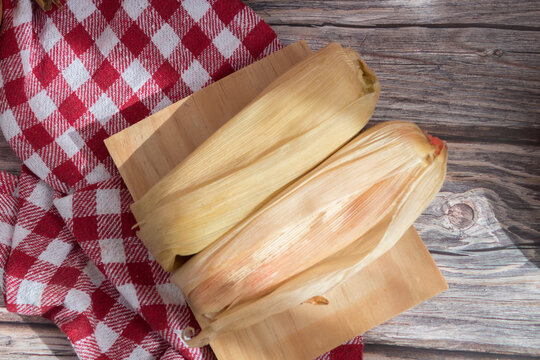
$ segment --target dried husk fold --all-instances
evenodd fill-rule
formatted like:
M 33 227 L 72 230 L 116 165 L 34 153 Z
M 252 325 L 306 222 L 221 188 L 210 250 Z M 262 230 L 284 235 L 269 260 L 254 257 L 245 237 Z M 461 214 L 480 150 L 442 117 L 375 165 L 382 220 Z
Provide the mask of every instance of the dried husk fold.
M 139 236 L 160 264 L 168 271 L 172 271 L 179 266 L 178 256 L 197 253 L 209 245 L 266 202 L 282 188 L 314 167 L 342 146 L 361 130 L 373 113 L 380 91 L 378 79 L 355 52 L 331 43 L 278 78 L 254 100 L 230 120 L 136 202 L 131 207 L 140 227 Z
M 404 122 L 389 122 L 375 126 L 354 139 L 320 165 L 293 183 L 209 247 L 193 257 L 173 275 L 173 282 L 180 286 L 194 312 L 202 314 L 208 321 L 200 333 L 187 343 L 191 346 L 202 346 L 219 334 L 232 330 L 246 327 L 324 293 L 346 280 L 391 248 L 413 223 L 439 190 L 444 180 L 446 170 L 447 150 L 445 144 L 432 142 L 415 124 Z

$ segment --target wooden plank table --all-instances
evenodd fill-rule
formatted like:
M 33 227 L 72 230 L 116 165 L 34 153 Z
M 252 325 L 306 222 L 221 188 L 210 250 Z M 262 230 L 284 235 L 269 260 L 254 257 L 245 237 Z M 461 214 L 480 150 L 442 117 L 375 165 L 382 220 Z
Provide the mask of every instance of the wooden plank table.
M 382 84 L 381 97 L 371 124 L 384 120 L 399 119 L 414 121 L 432 133 L 446 139 L 449 144 L 448 176 L 442 191 L 415 224 L 449 284 L 449 290 L 366 333 L 365 359 L 531 359 L 540 357 L 540 178 L 540 5 L 537 1 L 486 0 L 418 1 L 391 0 L 341 1 L 253 1 L 245 1 L 273 27 L 285 45 L 304 38 L 315 51 L 331 40 L 349 45 L 359 52 L 376 72 Z M 64 335 L 46 320 L 12 314 L 0 306 L 0 359 L 77 359 Z M 0 169 L 16 174 L 21 165 L 3 139 L 0 143 Z

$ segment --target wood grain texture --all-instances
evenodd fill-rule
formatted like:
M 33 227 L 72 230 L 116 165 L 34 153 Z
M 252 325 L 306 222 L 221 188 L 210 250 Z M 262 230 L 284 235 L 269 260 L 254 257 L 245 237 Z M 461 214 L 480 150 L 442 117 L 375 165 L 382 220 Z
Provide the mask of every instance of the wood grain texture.
M 331 26 L 313 27 L 301 27 L 282 25 L 273 27 L 285 44 L 303 38 L 316 50 L 332 40 L 349 45 L 361 54 L 380 79 L 381 85 L 381 96 L 372 120 L 407 120 L 414 121 L 450 140 L 460 141 L 537 144 L 540 140 L 540 43 L 540 31 L 518 31 L 476 28 L 454 29 L 439 29 L 418 27 L 385 29 L 344 28 Z
M 51 324 L 32 324 L 10 323 L 0 322 L 0 359 L 19 360 L 32 358 L 39 359 L 51 359 L 74 360 L 78 359 L 69 341 L 63 333 L 55 326 Z
M 272 26 L 283 24 L 290 24 L 315 27 L 327 24 L 352 27 L 427 26 L 431 25 L 472 27 L 511 28 L 522 28 L 526 27 L 535 28 L 539 26 L 540 9 L 536 0 L 522 0 L 518 1 L 508 0 L 497 1 L 487 0 L 468 1 L 464 0 L 434 0 L 428 1 L 378 0 L 359 1 L 355 0 L 339 1 L 302 0 L 304 1 L 247 0 L 243 1 L 250 6 Z
M 55 325 L 47 319 L 37 316 L 27 316 L 9 312 L 6 310 L 3 300 L 3 296 L 0 296 L 0 359 L 13 359 L 15 360 L 32 358 L 41 359 L 56 359 L 75 360 L 77 357 L 69 341 L 64 333 Z
M 289 44 L 304 37 L 315 50 L 330 41 L 339 41 L 359 50 L 379 76 L 384 89 L 373 120 L 406 119 L 421 122 L 423 128 L 451 140 L 449 174 L 442 194 L 416 224 L 424 240 L 451 284 L 445 293 L 366 334 L 366 359 L 522 359 L 514 356 L 488 354 L 489 351 L 504 351 L 509 341 L 512 352 L 537 354 L 539 350 L 530 348 L 531 329 L 540 332 L 532 321 L 538 318 L 539 291 L 530 299 L 531 291 L 540 281 L 531 264 L 538 263 L 538 207 L 540 80 L 539 4 L 537 0 L 419 1 L 387 0 L 349 1 L 321 1 L 247 0 L 249 4 L 275 29 L 283 43 Z M 16 173 L 21 166 L 2 139 L 0 143 L 0 168 Z M 53 358 L 32 347 L 32 341 L 24 346 L 39 358 Z M 523 349 L 515 347 L 521 332 L 528 339 Z M 428 348 L 468 349 L 476 352 L 438 351 Z M 17 332 L 0 329 L 0 333 L 17 339 Z M 373 342 L 406 346 L 374 345 Z M 441 220 L 440 226 L 428 225 Z M 32 326 L 37 335 L 41 328 Z
M 367 360 L 450 360 L 530 360 L 537 359 L 536 357 L 513 355 L 507 355 L 484 353 L 460 351 L 439 350 L 429 349 L 421 349 L 409 347 L 381 345 L 371 344 L 364 345 L 364 358 Z
M 21 168 L 21 162 L 15 154 L 7 142 L 4 137 L 0 131 L 0 170 L 16 175 L 20 174 Z
M 415 225 L 449 284 L 449 290 L 365 334 L 365 341 L 369 343 L 388 344 L 434 348 L 540 356 L 540 272 L 539 266 L 540 230 L 540 148 L 532 146 L 450 143 L 447 179 L 441 192 L 418 220 Z

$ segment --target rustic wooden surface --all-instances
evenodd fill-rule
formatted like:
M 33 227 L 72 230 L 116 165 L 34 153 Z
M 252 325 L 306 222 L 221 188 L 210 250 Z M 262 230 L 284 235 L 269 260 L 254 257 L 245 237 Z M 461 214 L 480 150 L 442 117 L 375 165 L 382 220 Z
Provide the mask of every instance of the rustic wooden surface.
M 415 224 L 449 283 L 450 290 L 365 334 L 366 359 L 531 359 L 540 357 L 540 169 L 540 4 L 536 1 L 487 0 L 415 1 L 253 1 L 245 1 L 273 27 L 285 45 L 303 38 L 316 50 L 330 41 L 338 41 L 358 50 L 378 75 L 383 89 L 373 122 L 395 119 L 411 120 L 449 141 L 448 177 L 441 193 Z M 11 359 L 44 358 L 76 359 L 64 335 L 47 321 L 10 314 L 0 309 L 0 358 Z M 0 142 L 0 168 L 16 174 L 21 166 L 4 142 Z

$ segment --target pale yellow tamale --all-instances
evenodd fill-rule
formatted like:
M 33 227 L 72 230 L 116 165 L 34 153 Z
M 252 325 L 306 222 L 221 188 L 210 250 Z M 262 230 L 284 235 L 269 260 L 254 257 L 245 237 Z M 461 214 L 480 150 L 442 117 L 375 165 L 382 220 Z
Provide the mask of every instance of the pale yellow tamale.
M 446 147 L 441 141 L 431 139 L 414 124 L 405 122 L 389 122 L 375 126 L 354 139 L 324 162 L 286 188 L 261 208 L 203 251 L 193 257 L 173 275 L 173 281 L 181 287 L 192 309 L 210 320 L 209 326 L 187 343 L 193 346 L 203 346 L 217 334 L 249 325 L 317 296 L 322 304 L 321 295 L 350 277 L 391 248 L 411 225 L 440 189 L 445 177 L 447 153 Z
M 330 44 L 282 75 L 153 187 L 131 207 L 140 227 L 138 234 L 160 264 L 171 272 L 179 263 L 174 261 L 181 255 L 194 254 L 210 244 L 267 201 L 282 188 L 314 167 L 338 149 L 362 129 L 372 114 L 379 95 L 379 84 L 376 77 L 354 51 L 342 48 L 339 44 Z

